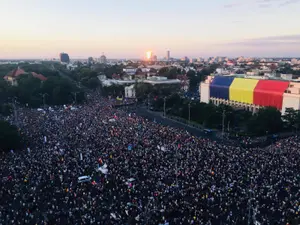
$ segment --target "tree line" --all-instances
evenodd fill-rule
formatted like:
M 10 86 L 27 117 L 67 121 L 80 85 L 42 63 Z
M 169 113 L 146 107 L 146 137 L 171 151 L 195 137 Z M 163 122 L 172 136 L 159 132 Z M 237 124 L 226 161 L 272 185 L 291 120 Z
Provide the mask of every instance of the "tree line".
M 288 109 L 287 110 L 284 116 L 282 116 L 280 111 L 272 107 L 268 107 L 260 108 L 254 115 L 252 112 L 242 109 L 235 109 L 227 105 L 219 105 L 217 106 L 211 103 L 202 103 L 198 101 L 192 101 L 178 94 L 173 94 L 164 99 L 166 97 L 160 96 L 151 98 L 151 109 L 158 111 L 164 111 L 164 102 L 166 109 L 166 114 L 186 119 L 199 124 L 206 128 L 223 130 L 223 124 L 225 131 L 232 135 L 259 136 L 279 133 L 280 132 L 297 132 L 300 127 L 300 110 Z
M 45 104 L 48 105 L 57 105 L 70 104 L 76 101 L 79 103 L 85 100 L 85 96 L 84 92 L 73 80 L 69 78 L 65 66 L 58 63 L 45 62 L 38 64 L 22 63 L 18 65 L 5 64 L 0 66 L 0 151 L 8 151 L 11 149 L 16 149 L 21 146 L 22 140 L 18 128 L 1 119 L 3 117 L 11 115 L 13 112 L 13 105 L 18 104 L 32 108 L 40 107 Z M 18 66 L 28 73 L 16 77 L 18 86 L 11 86 L 3 77 Z M 34 72 L 41 74 L 47 78 L 47 80 L 43 81 L 32 76 L 30 72 Z M 66 74 L 64 77 L 61 73 Z

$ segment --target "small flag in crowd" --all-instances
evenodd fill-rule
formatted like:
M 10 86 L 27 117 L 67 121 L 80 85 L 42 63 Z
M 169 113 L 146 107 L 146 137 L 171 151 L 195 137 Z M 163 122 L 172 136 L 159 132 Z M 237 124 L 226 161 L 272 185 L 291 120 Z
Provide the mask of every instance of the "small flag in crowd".
M 106 175 L 108 173 L 107 164 L 102 165 L 104 166 L 99 166 L 98 168 L 98 172 L 99 171 Z

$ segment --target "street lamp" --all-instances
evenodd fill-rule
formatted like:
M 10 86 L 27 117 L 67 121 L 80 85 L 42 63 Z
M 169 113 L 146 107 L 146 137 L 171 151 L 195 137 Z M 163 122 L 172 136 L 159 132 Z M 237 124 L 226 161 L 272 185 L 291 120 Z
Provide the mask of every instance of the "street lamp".
M 222 138 L 224 138 L 224 134 L 225 122 L 225 109 L 223 109 L 222 118 Z
M 12 103 L 14 112 L 14 114 L 15 123 L 18 127 L 19 123 L 18 114 L 16 105 L 17 101 L 17 97 L 13 97 L 12 99 Z
M 73 96 L 74 94 L 75 100 L 75 104 L 77 104 L 77 94 L 80 92 L 72 92 Z
M 166 97 L 164 97 L 164 118 L 166 115 Z
M 191 106 L 191 102 L 189 102 L 188 107 L 189 111 L 188 118 L 189 124 L 190 122 L 190 118 L 191 114 L 190 116 Z
M 148 94 L 147 103 L 147 107 L 149 111 L 150 105 L 150 94 Z
M 45 93 L 42 93 L 44 94 L 39 94 L 42 96 L 43 100 L 43 105 L 45 109 L 46 101 L 45 96 L 49 94 Z

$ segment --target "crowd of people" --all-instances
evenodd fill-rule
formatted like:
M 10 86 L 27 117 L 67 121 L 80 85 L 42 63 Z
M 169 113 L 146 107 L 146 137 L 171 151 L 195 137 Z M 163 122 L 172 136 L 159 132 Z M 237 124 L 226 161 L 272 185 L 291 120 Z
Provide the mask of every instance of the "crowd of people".
M 165 126 L 138 116 L 131 110 L 112 107 L 111 100 L 99 97 L 89 99 L 88 103 L 76 108 L 56 108 L 39 111 L 35 109 L 18 108 L 18 117 L 20 132 L 27 138 L 23 149 L 18 151 L 14 150 L 0 157 L 0 224 L 114 224 L 118 225 L 143 224 L 239 224 L 299 224 L 300 208 L 300 138 L 295 136 L 278 142 L 265 148 L 255 147 L 245 149 L 238 145 L 226 145 L 206 138 L 196 137 L 184 130 Z M 80 176 L 87 176 L 91 179 L 86 182 L 77 182 Z

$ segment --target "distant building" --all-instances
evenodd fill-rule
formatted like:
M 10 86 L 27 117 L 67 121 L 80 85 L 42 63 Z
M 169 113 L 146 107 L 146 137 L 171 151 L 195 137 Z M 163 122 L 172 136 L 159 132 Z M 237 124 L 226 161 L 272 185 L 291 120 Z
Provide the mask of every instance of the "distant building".
M 104 54 L 100 57 L 99 62 L 102 64 L 106 64 L 107 63 L 107 59 L 105 55 Z
M 198 59 L 192 58 L 190 59 L 190 63 L 195 63 L 197 60 Z
M 280 75 L 282 79 L 287 80 L 292 80 L 293 78 L 293 74 L 282 74 Z
M 4 79 L 8 82 L 13 86 L 17 86 L 18 85 L 17 80 L 18 77 L 25 74 L 30 74 L 34 77 L 42 81 L 46 81 L 47 79 L 46 77 L 41 74 L 38 74 L 34 72 L 28 73 L 18 67 L 14 70 L 10 72 L 5 76 L 4 75 Z
M 131 66 L 127 66 L 126 68 L 123 68 L 123 72 L 124 72 L 129 75 L 134 75 L 136 72 L 137 70 L 138 69 Z
M 20 69 L 19 67 L 14 70 L 10 72 L 5 76 L 4 77 L 5 80 L 8 81 L 11 85 L 16 86 L 17 84 L 17 77 L 21 75 L 26 74 L 26 72 L 22 69 Z
M 69 63 L 70 61 L 69 55 L 66 53 L 60 53 L 60 61 L 63 63 Z
M 48 79 L 46 77 L 41 74 L 38 74 L 34 72 L 30 73 L 32 74 L 32 76 L 42 81 L 46 81 Z
M 197 62 L 204 62 L 204 59 L 200 57 L 197 59 Z
M 66 65 L 68 70 L 73 70 L 77 68 L 78 68 L 78 64 L 68 64 Z
M 229 66 L 234 66 L 235 64 L 235 62 L 231 60 L 228 60 L 226 64 Z
M 291 64 L 295 65 L 300 64 L 300 60 L 298 60 L 294 58 L 294 59 L 291 60 Z
M 169 61 L 170 59 L 170 51 L 168 49 L 166 56 L 166 60 Z
M 152 56 L 152 61 L 156 62 L 157 60 L 157 56 L 155 55 Z
M 180 61 L 189 62 L 189 58 L 186 56 L 180 59 L 182 60 Z
M 225 104 L 237 108 L 244 108 L 254 113 L 258 111 L 259 108 L 269 106 L 274 107 L 281 111 L 283 115 L 288 107 L 296 110 L 300 110 L 300 83 L 269 79 L 256 79 L 242 78 L 235 76 L 208 76 L 204 82 L 201 82 L 199 89 L 201 102 L 207 103 L 211 102 L 216 105 Z
M 134 85 L 135 84 L 128 86 L 125 87 L 125 97 L 128 98 L 135 98 L 136 96 Z
M 88 64 L 93 64 L 94 62 L 94 61 L 93 57 L 89 57 L 88 60 Z

